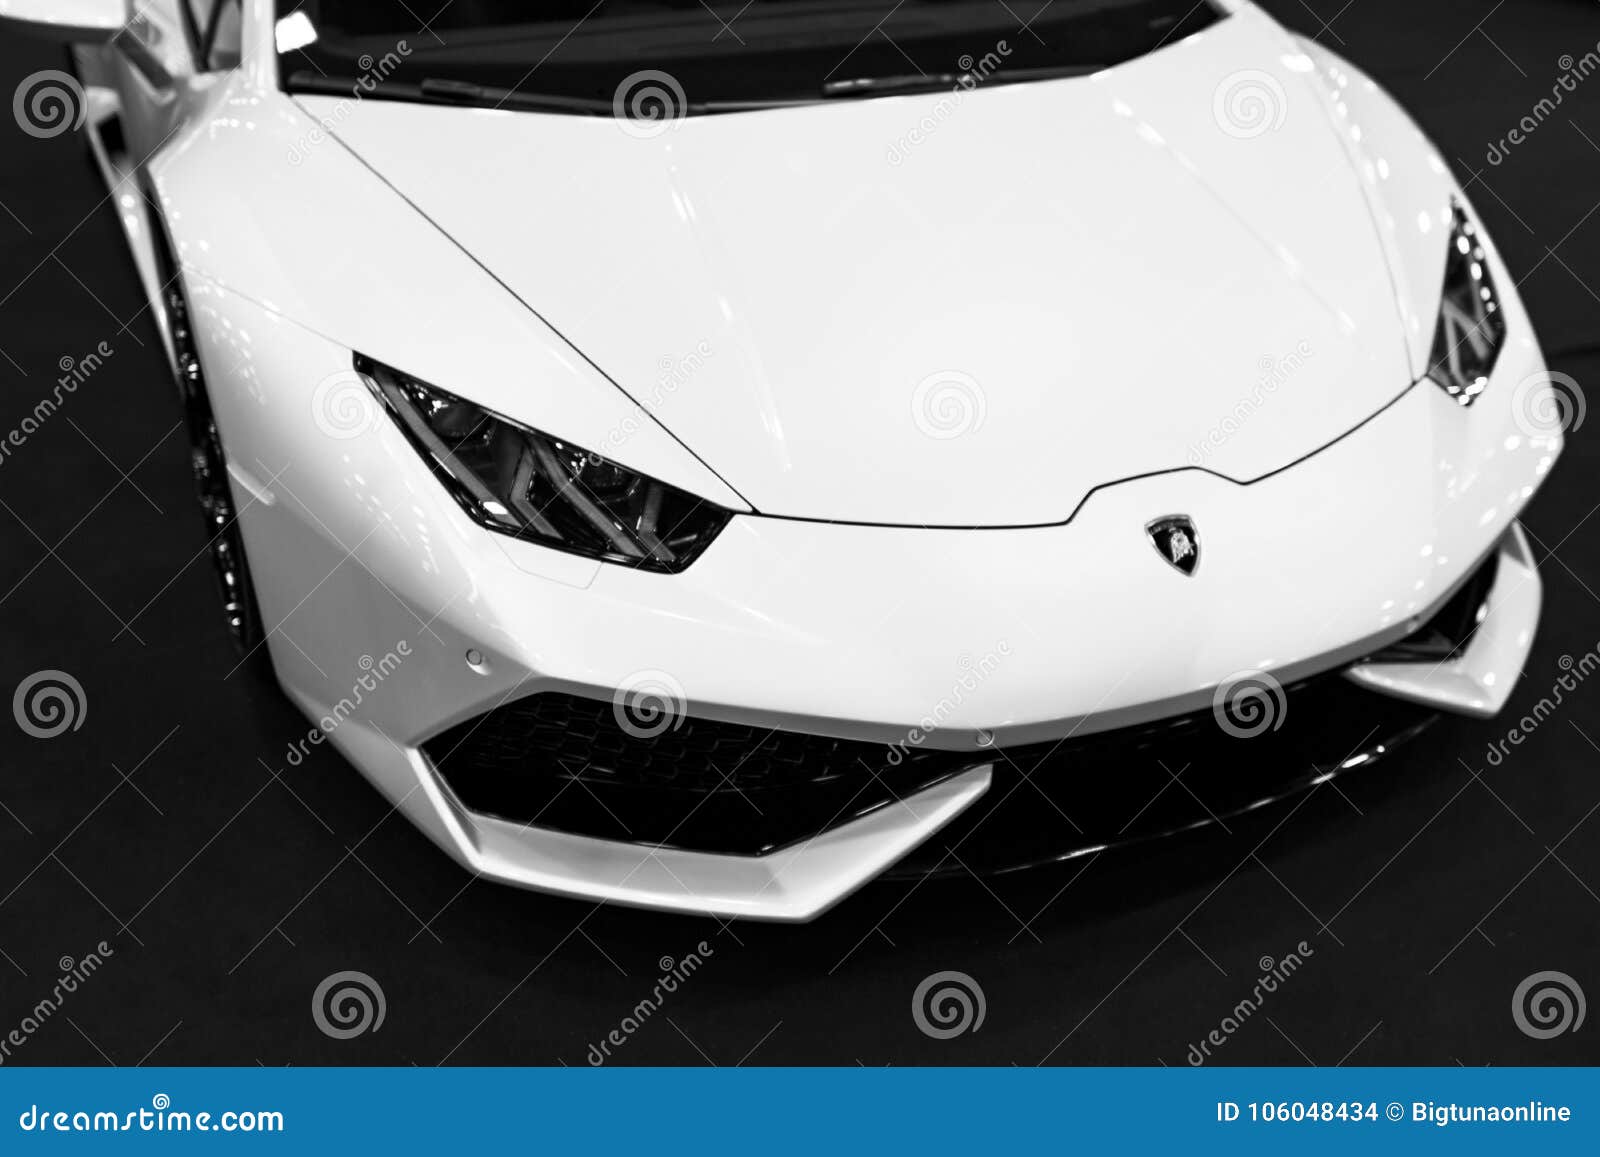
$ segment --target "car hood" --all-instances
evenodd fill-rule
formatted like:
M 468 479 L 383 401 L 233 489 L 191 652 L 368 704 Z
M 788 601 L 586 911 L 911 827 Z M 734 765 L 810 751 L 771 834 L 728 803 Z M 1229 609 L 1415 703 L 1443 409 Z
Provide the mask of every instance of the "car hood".
M 1127 65 L 1079 78 L 681 119 L 666 126 L 582 116 L 298 97 L 307 110 L 764 514 L 888 524 L 989 526 L 1061 523 L 1096 486 L 1154 472 L 1197 466 L 1242 482 L 1276 471 L 1348 432 L 1411 385 L 1406 347 L 1384 252 L 1323 94 L 1306 81 L 1311 64 L 1277 26 L 1248 12 Z M 472 382 L 438 384 L 471 395 Z

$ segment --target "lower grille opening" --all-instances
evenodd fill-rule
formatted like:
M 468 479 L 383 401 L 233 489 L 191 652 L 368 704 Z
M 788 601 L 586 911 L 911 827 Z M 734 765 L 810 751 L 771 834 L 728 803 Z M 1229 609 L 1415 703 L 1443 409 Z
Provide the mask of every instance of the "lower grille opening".
M 448 730 L 422 746 L 426 755 L 466 809 L 483 815 L 599 838 L 730 854 L 760 854 L 801 840 L 907 797 L 982 760 L 969 755 L 913 751 L 903 754 L 881 745 L 681 716 L 636 720 L 609 702 L 560 693 L 539 693 L 497 708 Z
M 909 796 L 978 763 L 993 763 L 990 792 L 896 868 L 898 874 L 1007 871 L 1195 828 L 1248 811 L 1346 770 L 1371 763 L 1421 731 L 1435 716 L 1424 708 L 1369 692 L 1332 673 L 1290 686 L 1266 722 L 1246 736 L 1222 729 L 1210 708 L 1159 722 L 1055 742 L 955 753 L 907 749 L 685 717 L 651 737 L 629 732 L 609 702 L 556 693 L 535 694 L 466 721 L 424 745 L 424 752 L 465 808 L 478 814 L 591 837 L 717 853 L 755 855 L 793 844 Z
M 1465 649 L 1479 625 L 1487 615 L 1488 600 L 1498 573 L 1499 553 L 1497 549 L 1475 570 L 1448 601 L 1417 632 L 1369 657 L 1370 662 L 1423 662 L 1442 663 L 1454 657 Z

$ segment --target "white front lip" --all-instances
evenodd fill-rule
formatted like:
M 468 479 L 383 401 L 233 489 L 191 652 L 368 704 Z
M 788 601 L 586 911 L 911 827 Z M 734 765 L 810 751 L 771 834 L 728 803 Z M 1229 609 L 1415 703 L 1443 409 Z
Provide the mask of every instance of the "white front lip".
M 1492 717 L 1505 705 L 1520 675 L 1537 627 L 1542 599 L 1542 586 L 1531 551 L 1520 525 L 1514 525 L 1499 546 L 1499 568 L 1485 605 L 1486 616 L 1468 649 L 1444 662 L 1362 663 L 1346 672 L 1352 681 L 1389 695 L 1482 718 Z
M 452 856 L 474 872 L 503 883 L 574 897 L 663 910 L 778 921 L 809 921 L 879 875 L 961 813 L 989 790 L 992 767 L 982 762 L 905 800 L 889 803 L 860 818 L 761 856 L 722 855 L 601 840 L 469 813 L 459 805 L 417 750 L 402 751 L 366 724 L 353 720 L 330 734 L 345 756 L 384 786 L 407 784 L 401 805 Z

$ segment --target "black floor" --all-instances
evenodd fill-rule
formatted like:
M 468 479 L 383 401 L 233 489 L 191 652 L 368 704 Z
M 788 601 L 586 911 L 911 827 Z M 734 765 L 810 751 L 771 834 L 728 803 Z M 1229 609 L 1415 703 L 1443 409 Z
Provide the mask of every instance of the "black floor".
M 0 1039 L 52 992 L 61 958 L 81 959 L 104 939 L 115 954 L 4 1063 L 585 1063 L 586 1053 L 652 992 L 663 956 L 679 960 L 706 940 L 709 959 L 614 1056 L 618 1063 L 1185 1063 L 1185 1054 L 1252 992 L 1261 962 L 1309 945 L 1304 965 L 1215 1055 L 1218 1063 L 1597 1063 L 1600 1023 L 1546 1041 L 1529 1038 L 1512 1020 L 1512 991 L 1531 973 L 1559 969 L 1600 999 L 1600 678 L 1581 687 L 1498 767 L 1486 763 L 1487 746 L 1600 640 L 1600 491 L 1593 431 L 1577 430 L 1556 475 L 1526 515 L 1547 582 L 1544 627 L 1510 711 L 1498 723 L 1447 722 L 1371 773 L 1208 838 L 983 885 L 971 880 L 874 885 L 810 927 L 732 925 L 579 904 L 471 882 L 324 747 L 297 768 L 284 755 L 307 724 L 259 673 L 237 672 L 213 605 L 174 398 L 116 225 L 76 137 L 37 141 L 0 119 L 0 428 L 14 428 L 59 375 L 58 364 L 108 342 L 115 352 L 54 420 L 0 462 L 0 692 L 45 667 L 73 673 L 88 699 L 81 729 L 48 741 L 0 728 Z M 1485 154 L 1600 38 L 1600 8 L 1580 0 L 1274 1 L 1275 13 L 1371 70 L 1409 105 L 1459 169 L 1521 283 L 1553 365 L 1585 385 L 1600 379 L 1600 76 L 1592 77 L 1498 167 Z M 310 1006 L 319 981 L 346 968 L 371 974 L 387 997 L 382 1029 L 343 1042 L 318 1031 Z M 942 969 L 969 973 L 987 998 L 982 1029 L 943 1041 L 922 1034 L 911 1015 L 918 982 Z M 0 97 L 57 56 L 8 36 L 0 44 Z

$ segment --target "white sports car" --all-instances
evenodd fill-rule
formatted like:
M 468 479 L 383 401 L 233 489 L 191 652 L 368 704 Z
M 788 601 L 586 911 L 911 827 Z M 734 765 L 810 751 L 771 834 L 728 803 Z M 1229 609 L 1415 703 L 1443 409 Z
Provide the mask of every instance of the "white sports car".
M 1517 518 L 1562 449 L 1540 349 L 1511 277 L 1443 160 L 1395 103 L 1355 68 L 1237 0 L 606 0 L 0 0 L 0 19 L 70 41 L 73 72 L 37 73 L 14 107 L 36 123 L 82 116 L 164 334 L 193 436 L 193 463 L 230 630 L 246 654 L 265 648 L 281 686 L 317 725 L 288 757 L 329 740 L 442 849 L 483 877 L 574 896 L 718 915 L 804 921 L 883 872 L 995 871 L 1080 855 L 1227 817 L 1380 756 L 1443 710 L 1488 716 L 1518 679 L 1539 615 L 1541 584 Z

